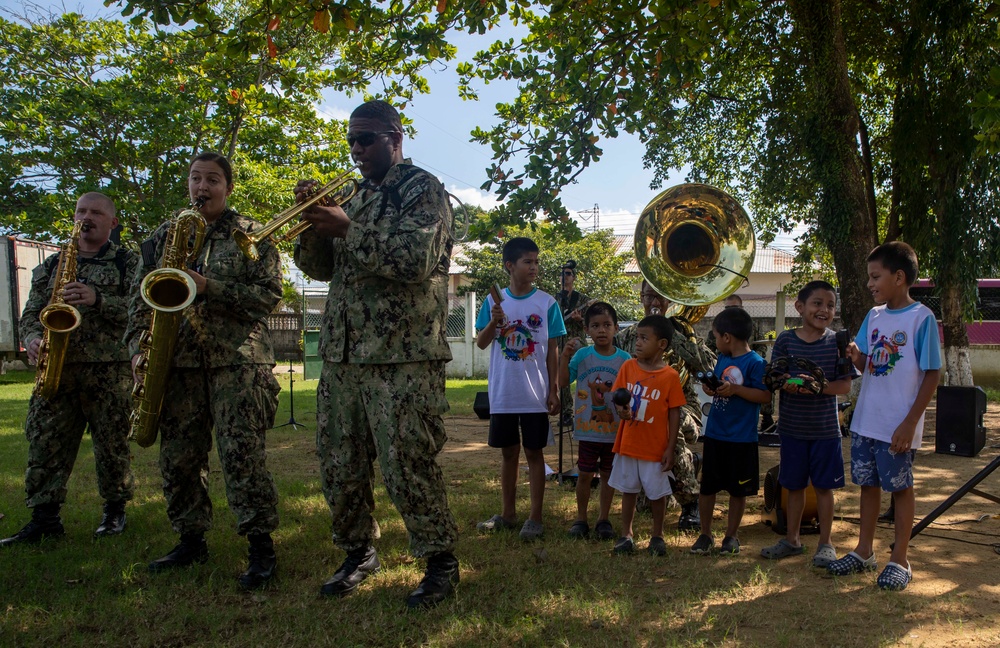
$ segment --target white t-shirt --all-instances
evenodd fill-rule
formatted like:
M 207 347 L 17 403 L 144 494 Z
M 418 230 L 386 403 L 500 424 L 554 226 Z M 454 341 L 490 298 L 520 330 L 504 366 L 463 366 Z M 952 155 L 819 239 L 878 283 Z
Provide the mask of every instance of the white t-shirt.
M 565 335 L 566 330 L 558 304 L 552 296 L 535 288 L 525 296 L 515 297 L 505 287 L 502 305 L 508 321 L 499 330 L 491 346 L 488 376 L 488 390 L 491 414 L 512 413 L 542 413 L 548 411 L 547 399 L 550 387 L 546 363 L 549 339 Z M 484 301 L 476 322 L 477 331 L 483 329 L 490 323 L 493 300 L 489 295 Z
M 855 341 L 861 352 L 867 355 L 867 361 L 862 373 L 862 384 L 851 426 L 852 431 L 860 435 L 889 443 L 896 428 L 908 414 L 917 396 L 925 371 L 941 369 L 940 341 L 937 324 L 933 312 L 918 302 L 894 311 L 884 305 L 873 308 L 863 322 Z M 921 447 L 924 422 L 922 413 L 911 446 L 915 450 Z

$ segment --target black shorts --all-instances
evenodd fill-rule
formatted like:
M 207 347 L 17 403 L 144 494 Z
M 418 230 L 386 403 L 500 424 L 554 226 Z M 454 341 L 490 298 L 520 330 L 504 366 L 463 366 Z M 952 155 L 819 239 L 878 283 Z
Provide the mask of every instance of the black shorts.
M 705 437 L 703 441 L 703 451 L 702 472 L 700 494 L 705 495 L 713 495 L 724 490 L 734 497 L 755 496 L 759 490 L 759 466 L 757 442 L 729 442 Z
M 614 444 L 610 443 L 581 440 L 578 443 L 578 467 L 580 472 L 585 473 L 598 473 L 610 475 L 614 459 L 614 454 L 612 450 Z
M 547 413 L 505 413 L 503 414 L 491 414 L 488 441 L 490 447 L 503 448 L 521 444 L 525 449 L 538 450 L 543 449 L 548 444 L 549 436 L 549 421 Z

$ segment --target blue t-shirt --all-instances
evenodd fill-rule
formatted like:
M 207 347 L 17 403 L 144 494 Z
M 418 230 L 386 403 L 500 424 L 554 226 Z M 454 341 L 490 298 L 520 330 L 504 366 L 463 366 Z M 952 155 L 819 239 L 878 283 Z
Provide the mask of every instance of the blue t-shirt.
M 839 438 L 841 434 L 838 416 L 836 395 L 824 394 L 819 395 L 790 393 L 780 390 L 777 432 L 794 438 L 808 440 L 830 438 Z M 777 337 L 772 353 L 772 362 L 777 358 L 789 356 L 805 358 L 817 364 L 828 381 L 835 380 L 836 366 L 839 355 L 836 340 L 836 333 L 827 328 L 818 340 L 811 342 L 803 341 L 794 330 L 785 330 Z M 858 373 L 852 368 L 853 376 Z
M 574 354 L 569 363 L 569 380 L 576 383 L 574 412 L 575 420 L 573 436 L 579 441 L 614 443 L 619 422 L 615 408 L 611 400 L 611 390 L 622 364 L 632 357 L 627 352 L 616 348 L 610 356 L 601 355 L 595 348 L 587 346 L 580 349 Z
M 731 442 L 754 442 L 758 440 L 758 423 L 760 404 L 749 401 L 737 396 L 729 397 L 714 396 L 704 435 L 713 439 Z M 763 382 L 765 362 L 759 354 L 752 351 L 736 357 L 720 354 L 713 373 L 721 379 L 734 384 L 756 389 L 766 389 Z

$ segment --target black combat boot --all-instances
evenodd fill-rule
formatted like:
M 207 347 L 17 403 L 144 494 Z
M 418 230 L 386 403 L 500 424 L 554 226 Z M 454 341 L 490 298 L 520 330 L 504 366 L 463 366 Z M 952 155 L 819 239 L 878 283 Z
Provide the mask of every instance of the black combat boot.
M 321 588 L 320 593 L 325 596 L 345 596 L 351 593 L 370 575 L 380 570 L 380 562 L 374 547 L 368 546 L 348 553 L 344 561 L 335 573 Z
M 106 501 L 104 505 L 103 516 L 101 521 L 94 533 L 95 538 L 118 535 L 124 531 L 126 525 L 125 502 L 123 499 L 118 501 Z
M 454 593 L 454 585 L 459 583 L 459 562 L 451 552 L 440 552 L 429 556 L 425 575 L 417 589 L 410 593 L 407 599 L 408 608 L 433 607 Z
M 698 506 L 698 502 L 692 502 L 683 505 L 678 522 L 678 530 L 683 531 L 696 531 L 700 530 L 700 515 Z
M 273 576 L 276 566 L 276 556 L 272 539 L 269 534 L 248 534 L 249 548 L 249 567 L 238 579 L 239 585 L 246 590 L 258 589 L 264 586 Z
M 202 533 L 192 533 L 190 534 L 181 534 L 180 543 L 164 556 L 151 562 L 148 566 L 149 572 L 156 573 L 179 567 L 185 567 L 196 563 L 205 563 L 208 558 L 207 544 Z
M 17 544 L 36 544 L 46 538 L 54 538 L 63 536 L 65 531 L 59 515 L 61 504 L 57 503 L 49 503 L 35 506 L 32 511 L 32 518 L 23 528 L 11 537 L 0 540 L 0 546 L 9 546 Z

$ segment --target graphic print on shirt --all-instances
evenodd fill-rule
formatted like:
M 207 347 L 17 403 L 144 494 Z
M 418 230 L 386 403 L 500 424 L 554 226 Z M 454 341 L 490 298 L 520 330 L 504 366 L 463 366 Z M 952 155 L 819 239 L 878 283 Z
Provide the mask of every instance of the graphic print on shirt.
M 661 397 L 661 392 L 657 389 L 650 389 L 642 385 L 641 381 L 637 381 L 634 385 L 629 385 L 628 388 L 632 395 L 632 400 L 630 408 L 631 416 L 631 422 L 643 422 L 651 424 L 655 419 L 655 415 L 646 420 L 647 407 L 651 401 L 658 401 Z
M 743 373 L 739 366 L 734 365 L 730 365 L 723 370 L 722 380 L 735 385 L 743 385 L 745 382 Z M 716 395 L 713 400 L 712 408 L 720 411 L 724 411 L 730 401 L 730 397 L 724 397 Z
M 614 375 L 605 374 L 603 379 L 601 373 L 597 373 L 593 379 L 588 379 L 586 383 L 589 390 L 589 394 L 591 402 L 591 420 L 597 422 L 614 423 L 614 415 L 607 407 L 605 399 L 605 395 L 610 391 L 614 381 Z
M 521 361 L 526 360 L 534 354 L 537 343 L 535 339 L 542 325 L 542 318 L 537 314 L 531 314 L 524 320 L 514 320 L 501 327 L 500 332 L 497 338 L 501 350 L 506 360 Z
M 903 331 L 897 330 L 888 338 L 881 335 L 879 329 L 874 328 L 870 336 L 870 352 L 868 362 L 868 373 L 874 376 L 886 376 L 891 374 L 897 362 L 904 357 L 900 349 L 907 344 L 907 334 Z

